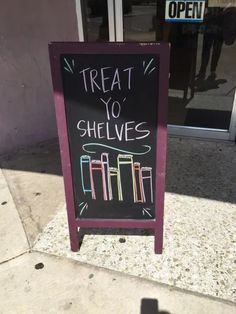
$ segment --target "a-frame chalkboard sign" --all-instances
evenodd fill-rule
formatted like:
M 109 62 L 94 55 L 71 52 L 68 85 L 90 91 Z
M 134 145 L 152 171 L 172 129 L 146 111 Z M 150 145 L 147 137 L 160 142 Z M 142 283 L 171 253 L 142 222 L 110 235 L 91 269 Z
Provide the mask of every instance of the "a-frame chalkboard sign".
M 167 104 L 169 64 L 169 45 L 165 43 L 88 43 L 71 42 L 67 43 L 51 43 L 49 47 L 56 113 L 65 188 L 71 246 L 72 251 L 77 251 L 79 247 L 78 236 L 78 227 L 93 228 L 146 228 L 155 230 L 155 253 L 162 253 L 163 241 L 163 216 L 165 183 Z

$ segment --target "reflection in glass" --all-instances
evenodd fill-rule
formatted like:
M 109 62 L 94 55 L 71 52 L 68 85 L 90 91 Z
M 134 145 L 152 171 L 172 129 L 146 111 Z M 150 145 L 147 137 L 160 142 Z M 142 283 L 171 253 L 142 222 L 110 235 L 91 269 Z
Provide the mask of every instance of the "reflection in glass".
M 83 22 L 84 29 L 85 41 L 109 41 L 108 19 L 107 0 L 82 0 Z
M 139 1 L 123 0 L 123 4 L 124 16 L 123 20 L 124 24 L 124 41 L 155 41 L 155 27 L 154 27 L 156 12 L 156 5 L 155 1 Z
M 236 68 L 235 64 L 236 48 L 236 3 L 232 1 L 224 1 L 224 2 L 209 0 L 204 13 L 204 22 L 200 24 L 198 23 L 169 23 L 165 22 L 165 0 L 149 1 L 133 1 L 123 0 L 124 6 L 129 7 L 123 18 L 124 22 L 124 41 L 166 41 L 171 43 L 169 105 L 169 114 L 168 123 L 171 124 L 200 127 L 222 129 L 229 129 L 231 115 L 236 83 Z

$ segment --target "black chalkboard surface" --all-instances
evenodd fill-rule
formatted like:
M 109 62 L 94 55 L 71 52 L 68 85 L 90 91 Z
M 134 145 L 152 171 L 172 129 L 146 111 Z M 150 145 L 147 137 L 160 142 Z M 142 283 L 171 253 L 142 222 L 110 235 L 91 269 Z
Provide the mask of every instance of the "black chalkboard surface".
M 51 43 L 49 47 L 55 105 L 65 190 L 71 247 L 72 251 L 78 251 L 80 244 L 78 237 L 78 228 L 137 228 L 154 229 L 155 235 L 155 253 L 161 254 L 163 246 L 163 223 L 166 155 L 168 83 L 169 63 L 169 45 L 165 43 L 89 43 L 68 42 L 64 43 Z
M 114 55 L 87 55 L 65 54 L 60 57 L 63 82 L 63 87 L 72 169 L 73 186 L 77 218 L 117 218 L 150 219 L 155 218 L 155 177 L 156 155 L 157 113 L 159 56 L 150 54 L 144 55 L 132 54 Z

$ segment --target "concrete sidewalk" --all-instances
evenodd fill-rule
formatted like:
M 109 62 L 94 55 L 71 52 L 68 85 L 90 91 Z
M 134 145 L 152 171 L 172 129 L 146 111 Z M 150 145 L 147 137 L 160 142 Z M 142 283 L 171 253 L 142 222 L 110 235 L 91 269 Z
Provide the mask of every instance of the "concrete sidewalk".
M 235 313 L 235 307 L 231 304 L 226 303 L 196 295 L 183 291 L 157 284 L 153 282 L 96 267 L 66 259 L 35 252 L 26 254 L 0 266 L 1 293 L 0 298 L 0 313 L 25 314 L 52 313 L 101 314 L 186 314 L 231 314 Z
M 153 236 L 140 231 L 135 234 L 121 230 L 92 231 L 84 237 L 80 252 L 72 253 L 69 248 L 68 233 L 64 200 L 64 195 L 57 144 L 52 142 L 18 152 L 16 155 L 3 157 L 1 163 L 3 170 L 0 174 L 0 206 L 1 210 L 0 229 L 1 250 L 0 255 L 0 280 L 3 292 L 0 296 L 0 313 L 62 313 L 66 311 L 70 313 L 138 313 L 142 314 L 171 313 L 208 313 L 235 313 L 236 309 L 234 304 L 236 292 L 235 281 L 235 211 L 236 183 L 235 179 L 236 149 L 235 144 L 172 138 L 169 142 L 165 220 L 165 249 L 162 256 L 153 255 Z

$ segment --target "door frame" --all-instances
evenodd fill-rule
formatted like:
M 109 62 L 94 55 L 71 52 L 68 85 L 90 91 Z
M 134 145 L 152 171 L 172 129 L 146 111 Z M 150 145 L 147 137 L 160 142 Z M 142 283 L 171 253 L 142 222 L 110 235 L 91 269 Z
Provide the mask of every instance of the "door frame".
M 176 125 L 168 124 L 168 134 L 176 136 L 183 136 L 200 138 L 211 139 L 225 140 L 236 141 L 236 90 L 235 90 L 233 103 L 231 116 L 230 125 L 228 130 L 196 127 Z M 119 0 L 107 0 L 108 14 L 109 40 L 110 41 L 124 42 L 123 21 L 123 1 Z M 75 0 L 76 8 L 79 41 L 84 41 L 83 15 L 82 12 L 81 0 Z

